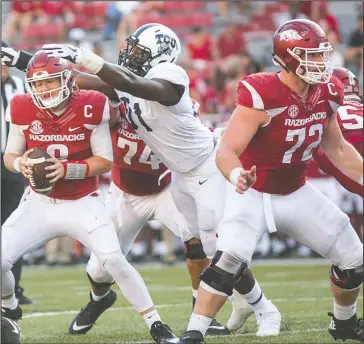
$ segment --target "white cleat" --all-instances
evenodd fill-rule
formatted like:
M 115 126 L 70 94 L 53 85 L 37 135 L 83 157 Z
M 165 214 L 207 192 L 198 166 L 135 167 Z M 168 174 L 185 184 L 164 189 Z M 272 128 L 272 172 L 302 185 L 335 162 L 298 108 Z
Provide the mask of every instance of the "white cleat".
M 249 317 L 250 316 L 254 313 L 253 309 L 248 303 L 241 295 L 237 295 L 235 289 L 234 292 L 232 296 L 230 298 L 231 303 L 232 301 L 233 310 L 229 319 L 227 323 L 227 328 L 232 332 L 236 331 L 241 328 Z M 245 328 L 244 331 L 242 332 L 245 332 Z
M 256 314 L 257 323 L 258 327 L 258 330 L 256 334 L 258 337 L 273 336 L 278 336 L 280 332 L 281 317 L 280 313 L 274 304 L 270 301 L 268 301 L 270 305 L 269 305 L 264 313 L 260 313 Z

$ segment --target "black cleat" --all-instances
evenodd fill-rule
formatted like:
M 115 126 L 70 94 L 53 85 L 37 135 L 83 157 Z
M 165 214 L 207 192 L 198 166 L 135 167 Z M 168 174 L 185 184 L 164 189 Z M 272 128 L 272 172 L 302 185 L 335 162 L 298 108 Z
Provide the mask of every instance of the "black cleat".
M 111 288 L 108 293 L 104 298 L 99 301 L 94 301 L 90 291 L 90 301 L 85 308 L 81 309 L 80 313 L 76 316 L 72 322 L 69 327 L 69 333 L 73 335 L 80 334 L 84 334 L 88 332 L 92 328 L 96 321 L 103 312 L 109 308 L 116 302 L 117 296 L 115 292 Z
M 178 338 L 172 331 L 169 326 L 164 324 L 160 321 L 157 321 L 152 324 L 150 331 L 150 334 L 154 341 L 158 344 L 177 344 L 178 342 Z
M 348 320 L 339 320 L 334 317 L 333 313 L 329 312 L 328 315 L 332 317 L 329 327 L 328 331 L 330 335 L 334 338 L 334 340 L 340 339 L 344 341 L 348 339 L 355 340 L 360 342 L 364 342 L 364 323 L 363 318 L 357 318 L 356 314 Z
M 18 303 L 21 305 L 27 305 L 34 304 L 35 302 L 35 301 L 31 299 L 24 295 L 24 289 L 22 287 L 18 287 L 15 291 L 15 295 L 18 300 Z
M 211 335 L 229 335 L 231 334 L 228 328 L 221 324 L 215 319 L 214 318 L 211 322 L 209 327 L 206 333 L 207 336 Z
M 187 331 L 182 335 L 178 344 L 204 344 L 206 343 L 201 332 L 196 330 L 191 330 L 193 331 Z
M 22 318 L 23 311 L 22 310 L 18 304 L 17 308 L 16 308 L 12 310 L 8 308 L 2 307 L 1 310 L 1 315 L 12 320 L 17 321 Z

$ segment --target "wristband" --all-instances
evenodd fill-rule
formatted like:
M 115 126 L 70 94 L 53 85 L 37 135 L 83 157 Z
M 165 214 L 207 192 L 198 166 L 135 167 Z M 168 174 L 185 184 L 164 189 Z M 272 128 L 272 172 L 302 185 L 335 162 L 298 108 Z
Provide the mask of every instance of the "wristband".
M 233 185 L 237 186 L 238 182 L 238 179 L 242 171 L 243 173 L 244 171 L 244 169 L 242 168 L 236 167 L 238 168 L 234 168 L 230 173 L 229 180 Z
M 89 172 L 89 166 L 87 162 L 83 160 L 79 161 L 70 160 L 62 162 L 62 163 L 64 167 L 64 175 L 63 179 L 69 180 L 76 179 L 84 179 L 88 176 Z
M 13 165 L 14 169 L 18 172 L 21 172 L 19 166 L 19 161 L 21 158 L 22 157 L 18 157 L 14 160 Z
M 96 74 L 100 71 L 103 66 L 105 62 L 103 58 L 99 56 L 88 50 L 81 48 L 80 50 L 81 54 L 80 59 L 80 64 L 94 74 Z

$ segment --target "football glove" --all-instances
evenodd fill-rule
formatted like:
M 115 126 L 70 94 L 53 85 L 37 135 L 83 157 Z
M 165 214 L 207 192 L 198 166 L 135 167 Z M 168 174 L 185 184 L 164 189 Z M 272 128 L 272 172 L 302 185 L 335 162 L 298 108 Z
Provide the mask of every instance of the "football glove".
M 8 47 L 1 47 L 1 64 L 10 67 L 14 67 L 16 64 L 18 60 L 20 55 L 20 51 L 17 51 L 12 48 Z

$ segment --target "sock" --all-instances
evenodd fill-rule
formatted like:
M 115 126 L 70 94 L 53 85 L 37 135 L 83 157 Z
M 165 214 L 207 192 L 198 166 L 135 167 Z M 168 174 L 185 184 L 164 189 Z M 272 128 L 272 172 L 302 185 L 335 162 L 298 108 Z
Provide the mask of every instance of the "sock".
M 193 297 L 193 309 L 194 307 L 196 302 L 198 291 L 199 290 L 192 289 Z
M 264 308 L 267 302 L 268 302 L 257 281 L 255 281 L 255 284 L 252 290 L 248 293 L 243 295 L 247 302 L 253 307 L 254 311 Z
M 92 289 L 91 291 L 92 299 L 97 302 L 101 300 L 108 295 L 108 294 L 110 290 L 108 290 L 105 294 L 101 296 L 97 296 L 93 291 Z
M 188 326 L 187 331 L 191 331 L 193 330 L 201 332 L 204 337 L 209 327 L 212 320 L 213 319 L 202 315 L 199 315 L 195 313 L 192 313 Z
M 346 306 L 338 305 L 334 299 L 334 315 L 336 319 L 341 320 L 347 320 L 354 316 L 356 313 L 356 302 L 352 305 Z
M 15 293 L 13 293 L 11 297 L 7 299 L 4 300 L 3 298 L 2 303 L 2 307 L 7 308 L 12 310 L 17 308 L 18 305 L 18 301 L 15 296 Z
M 143 315 L 143 317 L 149 329 L 151 329 L 152 324 L 157 321 L 161 321 L 161 319 L 159 315 L 157 310 L 155 309 Z

